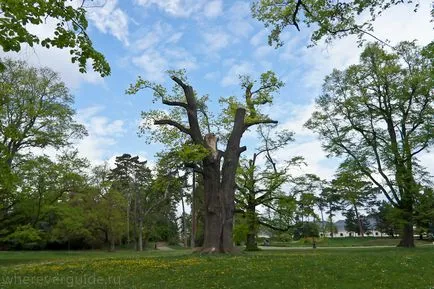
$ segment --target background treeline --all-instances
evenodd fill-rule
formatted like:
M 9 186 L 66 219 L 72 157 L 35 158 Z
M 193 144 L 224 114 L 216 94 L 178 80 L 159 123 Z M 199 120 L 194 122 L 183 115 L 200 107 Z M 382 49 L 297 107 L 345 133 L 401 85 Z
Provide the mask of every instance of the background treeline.
M 175 212 L 175 205 L 181 196 L 183 179 L 178 177 L 176 171 L 161 156 L 152 171 L 146 162 L 127 154 L 117 157 L 114 168 L 109 169 L 107 165 L 92 167 L 86 159 L 81 158 L 75 150 L 71 149 L 73 141 L 86 135 L 86 129 L 74 120 L 73 98 L 68 89 L 56 73 L 46 68 L 39 69 L 31 67 L 23 62 L 6 59 L 1 61 L 5 66 L 0 75 L 0 247 L 4 249 L 35 249 L 98 248 L 107 247 L 114 249 L 115 244 L 142 250 L 148 240 L 176 243 L 178 239 L 178 227 Z M 49 156 L 43 154 L 45 148 L 57 149 L 57 156 Z

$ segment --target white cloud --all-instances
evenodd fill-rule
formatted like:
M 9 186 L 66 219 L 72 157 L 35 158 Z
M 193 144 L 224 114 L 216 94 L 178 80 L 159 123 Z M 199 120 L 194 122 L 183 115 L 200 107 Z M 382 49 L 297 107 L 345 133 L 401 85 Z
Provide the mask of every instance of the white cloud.
M 178 17 L 189 17 L 194 13 L 199 11 L 203 8 L 206 1 L 202 0 L 143 0 L 135 0 L 135 3 L 144 7 L 144 8 L 148 8 L 154 5 L 165 12 L 173 16 Z
M 227 26 L 230 31 L 237 37 L 241 37 L 244 38 L 249 37 L 249 36 L 253 30 L 253 26 L 246 20 L 233 20 L 229 22 Z
M 233 64 L 230 68 L 227 73 L 223 78 L 220 85 L 224 86 L 235 85 L 239 84 L 239 76 L 242 75 L 248 75 L 252 74 L 255 70 L 253 64 L 246 62 L 240 62 L 242 63 Z
M 122 137 L 125 131 L 124 126 L 124 122 L 121 120 L 111 120 L 108 118 L 99 114 L 105 109 L 101 106 L 92 106 L 78 111 L 76 118 L 78 122 L 84 124 L 88 132 L 88 136 L 76 142 L 76 146 L 80 154 L 90 160 L 92 164 L 100 164 L 111 155 L 111 147 L 116 144 L 118 139 Z
M 275 49 L 268 45 L 261 45 L 255 49 L 254 54 L 255 57 L 260 59 L 264 58 L 272 53 L 274 50 Z
M 227 25 L 228 30 L 238 38 L 240 37 L 244 38 L 249 37 L 253 30 L 253 27 L 251 23 L 252 19 L 250 13 L 250 3 L 241 1 L 236 1 L 228 10 L 227 14 L 229 21 Z
M 147 50 L 140 56 L 132 58 L 132 63 L 144 71 L 145 75 L 144 78 L 153 81 L 160 81 L 164 80 L 164 73 L 167 69 L 168 62 L 166 60 L 161 54 L 161 53 L 155 50 Z
M 236 1 L 229 9 L 228 13 L 230 16 L 231 17 L 235 19 L 240 19 L 251 18 L 250 2 L 238 1 Z
M 54 47 L 48 49 L 39 45 L 32 47 L 26 44 L 22 44 L 20 52 L 8 52 L 6 53 L 0 50 L 0 57 L 9 57 L 13 59 L 25 61 L 33 66 L 40 67 L 48 67 L 59 73 L 62 79 L 68 87 L 74 89 L 79 87 L 82 82 L 86 83 L 99 84 L 103 83 L 103 78 L 88 65 L 87 73 L 85 74 L 79 72 L 78 65 L 71 63 L 71 56 L 68 49 L 61 49 Z M 54 32 L 58 21 L 48 17 L 43 25 L 31 25 L 27 26 L 29 32 L 36 35 L 41 38 L 51 37 L 54 36 Z
M 189 71 L 197 69 L 197 59 L 188 51 L 180 45 L 176 44 L 183 36 L 183 31 L 177 31 L 169 24 L 159 21 L 152 26 L 149 30 L 144 33 L 144 36 L 137 40 L 133 46 L 135 48 L 131 51 L 134 55 L 128 57 L 131 63 L 144 72 L 144 78 L 153 81 L 163 81 L 165 77 L 165 72 L 170 69 L 186 69 Z
M 220 76 L 220 72 L 219 71 L 215 71 L 213 72 L 209 72 L 205 74 L 204 78 L 208 80 L 215 80 Z
M 183 32 L 177 32 L 175 33 L 166 40 L 166 43 L 178 43 L 178 41 L 182 38 L 183 34 Z
M 253 46 L 257 46 L 261 44 L 267 43 L 267 36 L 269 32 L 265 29 L 263 29 L 261 30 L 251 37 L 250 42 Z
M 209 31 L 210 32 L 206 32 L 202 35 L 205 42 L 205 49 L 207 49 L 207 51 L 216 52 L 228 46 L 230 38 L 228 34 L 222 31 L 213 32 Z
M 206 18 L 213 18 L 218 16 L 222 14 L 223 8 L 223 4 L 221 0 L 212 0 L 214 1 L 209 1 L 209 3 L 205 4 L 203 11 Z
M 117 0 L 106 0 L 103 7 L 98 7 L 88 8 L 88 12 L 87 15 L 92 22 L 97 28 L 97 29 L 103 33 L 109 33 L 111 34 L 126 45 L 129 45 L 128 36 L 129 32 L 128 29 L 128 17 L 126 13 L 117 6 Z
M 79 72 L 78 65 L 71 63 L 71 56 L 68 50 L 53 48 L 47 49 L 38 45 L 31 47 L 27 45 L 22 45 L 21 51 L 17 53 L 13 52 L 4 53 L 3 51 L 0 51 L 0 57 L 8 57 L 17 60 L 25 61 L 31 65 L 37 67 L 48 67 L 59 74 L 61 78 L 69 88 L 74 89 L 78 88 L 81 83 L 85 83 L 100 84 L 104 82 L 103 78 L 89 66 L 85 74 Z

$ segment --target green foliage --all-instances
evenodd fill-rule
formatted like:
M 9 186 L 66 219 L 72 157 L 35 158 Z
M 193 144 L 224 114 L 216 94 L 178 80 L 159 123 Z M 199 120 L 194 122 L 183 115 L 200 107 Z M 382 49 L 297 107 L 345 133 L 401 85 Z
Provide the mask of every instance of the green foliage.
M 244 218 L 237 218 L 239 217 L 235 218 L 235 222 L 233 230 L 233 241 L 238 245 L 244 244 L 246 241 L 246 237 L 249 230 L 247 222 L 248 221 Z
M 27 246 L 37 245 L 42 239 L 41 235 L 41 231 L 34 228 L 30 225 L 19 225 L 13 233 L 10 234 L 3 240 L 9 243 L 15 248 L 24 248 Z
M 302 238 L 315 237 L 319 237 L 319 227 L 317 223 L 313 222 L 297 222 L 294 227 L 293 230 L 293 238 L 294 240 L 298 240 Z
M 419 233 L 429 233 L 432 237 L 434 234 L 434 192 L 433 188 L 427 187 L 422 190 L 419 193 L 416 197 L 415 212 L 415 222 Z
M 86 134 L 84 127 L 76 123 L 73 117 L 75 112 L 72 108 L 73 98 L 64 84 L 60 79 L 58 74 L 47 68 L 37 69 L 29 66 L 24 62 L 7 59 L 4 61 L 5 69 L 0 74 L 0 86 L 1 90 L 0 97 L 0 135 L 2 139 L 0 146 L 0 151 L 9 164 L 16 155 L 26 148 L 43 148 L 50 146 L 57 148 L 70 144 L 72 138 L 79 138 Z
M 253 17 L 264 23 L 265 26 L 271 28 L 271 32 L 268 38 L 268 43 L 277 47 L 283 45 L 281 35 L 288 26 L 295 26 L 299 31 L 302 22 L 308 27 L 313 27 L 313 31 L 311 37 L 311 41 L 313 45 L 317 44 L 320 40 L 324 39 L 326 43 L 330 43 L 332 40 L 350 35 L 357 35 L 360 45 L 364 40 L 363 36 L 370 35 L 373 30 L 373 23 L 378 16 L 388 9 L 396 5 L 413 3 L 413 0 L 366 0 L 336 1 L 298 0 L 291 0 L 287 1 L 277 0 L 256 0 L 252 6 L 252 11 Z M 414 7 L 415 12 L 419 5 L 417 2 Z
M 375 205 L 376 196 L 379 192 L 378 188 L 373 187 L 372 182 L 367 180 L 364 174 L 358 170 L 357 165 L 350 159 L 348 159 L 339 166 L 336 178 L 332 180 L 331 184 L 332 188 L 331 193 L 335 193 L 343 208 L 350 206 L 354 209 L 370 208 Z
M 399 44 L 393 52 L 388 52 L 376 44 L 367 45 L 360 59 L 360 64 L 354 65 L 343 71 L 336 70 L 326 78 L 323 87 L 323 93 L 317 100 L 317 108 L 306 126 L 319 134 L 324 148 L 332 156 L 344 156 L 350 158 L 353 166 L 377 186 L 394 206 L 404 208 L 406 219 L 410 220 L 411 201 L 418 189 L 418 182 L 424 182 L 424 170 L 418 163 L 418 154 L 431 146 L 434 141 L 434 132 L 432 120 L 434 113 L 432 88 L 434 87 L 434 78 L 432 78 L 432 60 L 426 57 L 413 42 L 404 42 Z
M 225 98 L 220 98 L 219 102 L 225 106 L 220 117 L 222 123 L 226 125 L 230 125 L 234 119 L 235 113 L 237 108 L 242 107 L 246 109 L 245 123 L 248 125 L 256 123 L 259 121 L 264 121 L 271 120 L 268 116 L 263 114 L 258 111 L 258 108 L 262 105 L 272 104 L 274 94 L 275 94 L 284 86 L 283 82 L 279 80 L 273 71 L 268 71 L 261 74 L 258 80 L 254 80 L 250 75 L 240 75 L 240 85 L 244 92 L 243 99 L 233 96 Z
M 345 217 L 345 230 L 349 232 L 353 232 L 358 234 L 362 234 L 361 229 L 363 229 L 364 233 L 368 231 L 369 229 L 369 224 L 365 218 L 364 216 L 359 215 L 359 219 L 357 217 L 355 213 L 354 209 L 350 209 L 343 213 Z M 359 221 L 360 221 L 362 228 L 359 225 Z
M 399 219 L 399 215 L 396 208 L 395 208 L 386 202 L 383 200 L 377 208 L 373 215 L 375 219 L 376 223 L 376 227 L 375 229 L 382 233 L 387 234 L 390 236 L 393 236 L 399 233 L 400 227 L 401 225 Z
M 204 146 L 195 144 L 188 143 L 183 145 L 182 145 L 180 149 L 177 151 L 180 159 L 185 162 L 198 162 L 200 161 L 210 154 L 210 151 L 206 148 Z
M 82 6 L 86 1 L 82 1 L 82 5 L 76 8 L 74 1 L 52 0 L 5 0 L 0 2 L 0 21 L 2 24 L 0 27 L 0 45 L 5 52 L 12 51 L 19 52 L 23 44 L 27 44 L 31 47 L 38 44 L 46 48 L 55 47 L 62 49 L 69 49 L 72 63 L 78 63 L 80 72 L 86 72 L 88 59 L 92 61 L 93 70 L 99 72 L 102 76 L 106 76 L 110 74 L 110 67 L 103 55 L 94 48 L 92 42 L 86 32 L 88 24 L 85 7 Z M 56 22 L 56 27 L 53 32 L 54 36 L 42 38 L 32 33 L 28 29 L 30 25 L 44 25 L 47 19 L 54 19 Z

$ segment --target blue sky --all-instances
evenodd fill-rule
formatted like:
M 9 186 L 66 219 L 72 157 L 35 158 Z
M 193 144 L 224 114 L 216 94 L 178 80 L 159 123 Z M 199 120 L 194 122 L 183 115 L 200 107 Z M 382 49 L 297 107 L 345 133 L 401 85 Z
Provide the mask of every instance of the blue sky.
M 238 83 L 238 74 L 248 74 L 254 77 L 271 68 L 287 85 L 276 98 L 273 106 L 268 108 L 283 127 L 295 131 L 297 141 L 279 153 L 279 158 L 284 159 L 296 155 L 304 155 L 309 166 L 304 171 L 316 173 L 325 178 L 331 177 L 337 164 L 336 160 L 327 159 L 316 137 L 302 127 L 312 112 L 314 98 L 319 94 L 323 78 L 334 68 L 340 69 L 357 62 L 360 51 L 355 39 L 351 37 L 336 41 L 331 45 L 322 44 L 308 49 L 310 30 L 305 27 L 299 32 L 291 28 L 282 36 L 286 44 L 277 50 L 267 45 L 267 33 L 262 24 L 250 17 L 250 1 L 196 0 L 106 0 L 105 6 L 89 9 L 90 28 L 89 33 L 96 47 L 105 54 L 112 67 L 112 76 L 103 79 L 93 72 L 79 74 L 76 66 L 69 62 L 68 52 L 56 49 L 24 48 L 20 53 L 7 55 L 25 60 L 35 65 L 48 66 L 59 72 L 76 98 L 77 119 L 88 127 L 89 136 L 76 144 L 80 152 L 96 164 L 109 160 L 113 161 L 114 156 L 127 152 L 152 160 L 154 153 L 162 148 L 159 144 L 147 145 L 143 139 L 137 137 L 141 111 L 156 107 L 152 102 L 152 92 L 144 91 L 135 96 L 124 95 L 125 90 L 140 74 L 143 78 L 171 86 L 165 70 L 186 68 L 190 82 L 200 94 L 210 94 L 212 108 L 217 110 L 219 96 L 242 95 Z M 422 45 L 434 39 L 433 26 L 430 22 L 429 1 L 420 1 L 421 9 L 416 15 L 409 6 L 394 7 L 378 19 L 375 25 L 375 35 L 382 39 L 388 39 L 394 44 L 402 40 L 418 39 Z M 55 22 L 49 19 L 46 25 L 30 28 L 40 35 L 48 35 Z M 434 154 L 425 154 L 424 161 L 433 172 Z M 254 134 L 249 134 L 245 140 L 250 149 L 254 148 Z

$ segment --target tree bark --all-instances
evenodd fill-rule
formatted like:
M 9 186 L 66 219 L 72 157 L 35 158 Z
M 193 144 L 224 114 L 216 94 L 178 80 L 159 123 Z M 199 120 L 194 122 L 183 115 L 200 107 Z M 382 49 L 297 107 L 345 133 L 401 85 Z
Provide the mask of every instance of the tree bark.
M 112 235 L 110 239 L 110 250 L 108 251 L 113 252 L 115 251 L 115 238 L 113 234 Z
M 192 185 L 193 183 L 192 190 L 192 195 L 191 214 L 191 248 L 195 248 L 196 229 L 197 225 L 196 214 L 196 203 L 195 205 L 196 199 L 195 201 L 196 195 L 196 182 L 195 173 L 193 169 L 192 176 Z
M 141 218 L 139 219 L 138 230 L 138 251 L 143 251 L 143 219 Z
M 200 127 L 198 112 L 199 111 L 194 90 L 191 86 L 186 84 L 176 76 L 171 76 L 172 80 L 178 84 L 183 89 L 185 97 L 186 103 L 169 101 L 163 99 L 163 104 L 180 107 L 186 110 L 188 121 L 188 127 L 171 119 L 159 119 L 154 121 L 154 124 L 171 126 L 177 129 L 181 132 L 190 136 L 194 144 L 202 145 L 208 149 L 211 153 L 202 160 L 202 170 L 204 185 L 204 242 L 201 252 L 219 252 L 221 253 L 230 252 L 234 249 L 233 242 L 233 220 L 235 208 L 235 180 L 236 172 L 239 162 L 239 157 L 246 147 L 240 147 L 240 141 L 243 134 L 248 127 L 263 123 L 278 123 L 269 119 L 259 120 L 253 120 L 249 123 L 245 123 L 246 108 L 238 108 L 235 113 L 234 124 L 231 132 L 224 152 L 217 150 L 217 138 L 214 134 L 210 133 L 203 136 Z M 220 163 L 222 158 L 224 159 L 223 164 Z M 250 98 L 251 94 L 249 90 Z
M 185 209 L 184 200 L 183 196 L 181 196 L 182 214 L 182 233 L 183 245 L 185 249 L 188 246 L 187 241 L 187 236 L 186 225 L 185 214 L 186 216 Z
M 364 232 L 362 222 L 359 215 L 357 208 L 356 204 L 355 206 L 354 204 L 354 209 L 358 223 L 359 228 L 359 232 L 362 237 L 364 237 Z
M 259 250 L 257 243 L 256 236 L 258 224 L 257 223 L 255 206 L 248 206 L 246 212 L 248 230 L 246 242 L 246 251 L 255 251 Z
M 403 227 L 401 240 L 397 247 L 400 247 L 411 248 L 415 247 L 414 239 L 413 220 L 413 203 L 411 198 L 407 199 L 405 194 L 402 200 L 406 200 L 407 201 L 403 201 L 402 211 L 402 215 L 401 217 L 404 222 L 404 226 Z
M 246 113 L 245 109 L 239 108 L 236 112 L 233 129 L 231 133 L 223 156 L 224 161 L 220 171 L 221 154 L 217 149 L 217 137 L 213 134 L 207 134 L 205 137 L 205 146 L 210 149 L 210 155 L 205 158 L 203 162 L 203 170 L 205 194 L 205 237 L 202 252 L 215 252 L 226 253 L 234 251 L 233 240 L 233 220 L 235 208 L 235 182 L 236 170 L 238 166 L 240 153 L 243 151 L 240 147 L 240 141 L 245 129 L 244 118 Z

